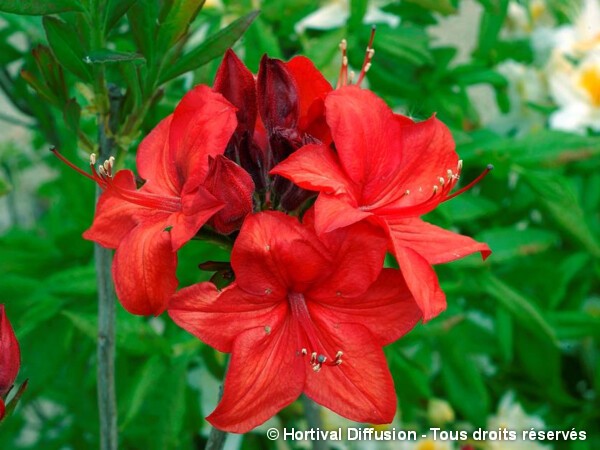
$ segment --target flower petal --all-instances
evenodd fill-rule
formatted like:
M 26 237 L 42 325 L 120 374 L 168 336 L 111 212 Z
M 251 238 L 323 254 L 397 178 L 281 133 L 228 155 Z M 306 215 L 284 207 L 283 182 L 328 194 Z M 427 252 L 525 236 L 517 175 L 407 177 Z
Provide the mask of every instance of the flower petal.
M 234 340 L 247 330 L 258 328 L 275 330 L 280 328 L 287 314 L 287 302 L 265 295 L 257 297 L 247 293 L 234 284 L 227 288 L 220 294 L 215 286 L 209 282 L 196 284 L 178 291 L 169 302 L 169 315 L 178 325 L 218 351 L 230 353 L 233 349 Z
M 299 223 L 297 219 L 278 212 L 264 212 L 247 217 L 241 229 L 232 253 L 231 260 L 238 284 L 243 290 L 256 295 L 262 295 L 266 292 L 275 297 L 286 296 L 288 291 L 302 292 L 312 283 L 323 276 L 324 269 L 330 268 L 330 263 L 324 248 L 315 235 Z
M 280 60 L 269 58 L 266 55 L 261 59 L 259 71 L 257 77 L 257 85 L 258 105 L 261 119 L 265 127 L 270 134 L 276 129 L 286 130 L 296 128 L 299 116 L 299 103 L 297 87 L 292 77 L 288 72 L 284 63 Z
M 379 229 L 367 223 L 359 223 L 324 234 L 319 237 L 332 257 L 330 264 L 331 273 L 313 288 L 308 291 L 307 295 L 319 299 L 323 298 L 356 297 L 364 293 L 378 277 L 382 269 L 388 242 L 387 236 Z
M 157 193 L 165 193 L 172 196 L 177 196 L 181 190 L 180 181 L 175 170 L 175 167 L 168 147 L 169 135 L 169 131 L 173 115 L 170 115 L 161 121 L 142 141 L 138 147 L 136 158 L 136 163 L 138 174 L 146 181 L 144 188 L 150 192 Z
M 227 144 L 237 125 L 235 107 L 220 94 L 213 91 L 208 86 L 198 85 L 186 94 L 176 108 L 172 118 L 169 136 L 169 148 L 170 156 L 169 160 L 174 162 L 181 186 L 190 184 L 188 190 L 192 190 L 204 181 L 208 168 L 208 157 L 224 153 Z
M 390 108 L 378 97 L 370 91 L 354 86 L 347 86 L 332 92 L 326 99 L 326 112 L 327 118 L 341 163 L 348 176 L 358 185 L 362 186 L 366 196 L 372 196 L 371 191 L 376 192 L 383 187 L 387 187 L 396 172 L 402 168 L 399 163 L 402 155 L 401 125 Z M 367 199 L 367 204 L 371 203 L 372 199 Z
M 4 397 L 11 388 L 19 372 L 21 362 L 20 355 L 20 347 L 11 324 L 6 314 L 4 305 L 0 305 L 0 397 Z
M 312 316 L 320 330 L 321 342 L 326 344 L 330 353 L 335 355 L 338 350 L 343 351 L 342 364 L 335 366 L 324 366 L 320 371 L 315 373 L 310 365 L 306 365 L 307 374 L 305 391 L 306 395 L 318 403 L 347 418 L 354 421 L 377 424 L 390 423 L 394 417 L 397 402 L 393 383 L 382 348 L 364 326 L 350 323 L 336 323 L 334 327 L 319 319 L 319 316 Z
M 132 314 L 143 315 L 159 315 L 166 309 L 169 299 L 176 289 L 178 282 L 176 277 L 177 255 L 172 249 L 171 238 L 163 219 L 152 222 L 148 220 L 134 228 L 119 245 L 115 253 L 112 270 L 117 295 L 124 308 Z
M 429 264 L 436 264 L 450 262 L 475 252 L 480 252 L 484 260 L 492 253 L 487 244 L 478 242 L 469 237 L 458 234 L 441 228 L 423 221 L 417 218 L 392 221 L 387 221 L 390 231 L 393 235 L 396 243 L 401 246 L 413 249 L 419 254 L 427 260 Z
M 170 215 L 166 222 L 166 226 L 171 226 L 171 235 L 173 251 L 177 251 L 182 246 L 190 240 L 212 216 L 224 207 L 224 203 L 215 198 L 207 189 L 202 186 L 198 186 L 194 191 L 185 193 L 182 199 L 182 212 L 177 212 Z
M 362 211 L 352 204 L 355 203 L 349 195 L 332 195 L 321 193 L 318 197 L 315 203 L 315 230 L 319 235 L 356 223 L 373 215 L 370 212 Z
M 338 323 L 356 323 L 365 326 L 377 341 L 379 346 L 387 345 L 395 341 L 412 329 L 421 318 L 422 313 L 412 296 L 400 272 L 393 269 L 384 269 L 376 281 L 370 286 L 368 290 L 358 297 L 338 296 L 332 296 L 328 298 L 319 297 L 318 301 L 308 303 L 308 308 L 312 317 L 318 316 L 321 321 L 327 321 L 332 328 Z M 311 300 L 317 297 L 308 294 Z
M 430 264 L 426 259 L 410 248 L 402 246 L 401 242 L 397 243 L 392 234 L 392 239 L 394 246 L 394 252 L 407 285 L 423 314 L 423 321 L 425 322 L 435 317 L 445 310 L 446 306 L 446 300 L 444 292 L 440 288 L 437 276 Z
M 206 418 L 215 427 L 222 430 L 237 433 L 244 433 L 263 423 L 298 398 L 302 391 L 305 379 L 305 360 L 296 350 L 298 335 L 297 325 L 291 320 L 285 320 L 279 329 L 273 329 L 267 333 L 264 328 L 256 328 L 244 332 L 235 341 L 230 366 L 225 380 L 223 397 L 214 412 Z
M 292 154 L 270 171 L 271 175 L 280 175 L 292 181 L 297 185 L 304 189 L 316 191 L 321 191 L 333 194 L 345 193 L 351 190 L 350 181 L 341 169 L 338 157 L 332 150 L 323 145 L 315 144 L 310 144 L 301 148 Z
M 157 212 L 124 200 L 113 191 L 109 189 L 101 195 L 97 205 L 93 223 L 91 227 L 82 234 L 85 239 L 95 241 L 104 247 L 113 249 L 118 247 L 120 243 L 137 225 L 142 218 L 155 215 Z M 124 190 L 134 191 L 137 189 L 133 172 L 129 170 L 120 170 L 115 175 L 113 179 L 113 184 Z

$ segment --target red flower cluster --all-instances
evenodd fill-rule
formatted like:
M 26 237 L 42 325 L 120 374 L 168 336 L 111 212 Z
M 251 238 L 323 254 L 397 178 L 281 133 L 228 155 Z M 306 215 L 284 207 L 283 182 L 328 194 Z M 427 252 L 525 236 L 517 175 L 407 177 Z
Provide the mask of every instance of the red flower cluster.
M 361 422 L 390 423 L 396 410 L 394 386 L 381 348 L 406 334 L 420 319 L 429 320 L 445 309 L 445 299 L 432 266 L 478 252 L 488 256 L 488 246 L 422 221 L 420 217 L 463 190 L 451 194 L 462 171 L 450 132 L 436 117 L 419 123 L 395 113 L 372 92 L 350 84 L 345 54 L 339 84 L 335 91 L 308 59 L 298 56 L 287 63 L 264 56 L 256 78 L 231 50 L 227 52 L 217 74 L 213 90 L 201 85 L 186 94 L 172 115 L 163 120 L 142 142 L 137 153 L 137 170 L 144 183 L 139 186 L 129 169 L 114 173 L 112 158 L 97 167 L 92 156 L 90 177 L 104 189 L 92 227 L 83 236 L 115 250 L 113 273 L 118 296 L 125 309 L 135 314 L 159 314 L 167 309 L 175 322 L 217 350 L 233 354 L 221 403 L 208 419 L 215 427 L 236 432 L 249 431 L 304 394 L 345 417 Z M 212 283 L 202 283 L 176 291 L 177 251 L 204 226 L 235 239 L 230 261 L 236 280 L 220 292 Z M 397 258 L 401 270 L 382 268 L 388 250 Z M 358 85 L 368 71 L 373 52 L 369 45 Z
M 6 407 L 4 402 L 8 394 L 12 388 L 20 368 L 20 348 L 13 329 L 6 315 L 4 305 L 0 305 L 0 421 L 4 418 Z

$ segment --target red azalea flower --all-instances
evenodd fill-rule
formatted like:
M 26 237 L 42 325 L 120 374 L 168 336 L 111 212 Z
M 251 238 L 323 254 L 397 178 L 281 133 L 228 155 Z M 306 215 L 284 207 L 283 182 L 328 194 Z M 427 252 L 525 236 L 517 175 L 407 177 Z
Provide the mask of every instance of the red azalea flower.
M 323 145 L 306 145 L 270 172 L 286 177 L 305 189 L 320 191 L 316 204 L 316 229 L 319 234 L 338 229 L 366 219 L 378 224 L 388 233 L 392 248 L 409 288 L 423 312 L 425 320 L 429 320 L 445 309 L 445 296 L 440 287 L 432 265 L 451 261 L 477 251 L 485 258 L 491 253 L 487 245 L 422 221 L 419 217 L 431 211 L 440 203 L 456 195 L 450 193 L 459 178 L 461 167 L 450 131 L 435 117 L 419 123 L 394 113 L 383 101 L 370 91 L 354 86 L 346 86 L 329 94 L 326 100 L 326 116 L 335 144 L 335 150 Z
M 219 351 L 232 353 L 221 402 L 207 420 L 216 427 L 231 432 L 244 433 L 262 423 L 295 400 L 303 392 L 315 401 L 352 420 L 374 423 L 388 423 L 393 419 L 396 408 L 396 396 L 382 347 L 398 339 L 413 327 L 421 317 L 421 313 L 409 292 L 399 271 L 382 268 L 386 245 L 386 237 L 370 224 L 360 224 L 318 237 L 311 225 L 302 225 L 294 218 L 278 212 L 267 212 L 247 217 L 234 246 L 231 261 L 237 280 L 220 294 L 212 283 L 201 283 L 179 291 L 169 305 L 169 314 L 176 323 Z
M 20 348 L 13 329 L 6 315 L 4 305 L 0 305 L 0 421 L 4 417 L 5 411 L 4 399 L 12 387 L 14 383 L 20 368 Z
M 237 107 L 238 126 L 229 144 L 225 155 L 250 173 L 266 206 L 280 205 L 287 210 L 294 210 L 312 194 L 299 188 L 289 181 L 279 177 L 271 178 L 268 171 L 304 144 L 318 142 L 329 143 L 331 139 L 324 117 L 324 98 L 333 88 L 306 57 L 296 57 L 286 63 L 280 60 L 263 57 L 256 79 L 232 50 L 227 50 L 215 78 L 214 89 L 222 94 Z
M 105 247 L 116 249 L 113 265 L 113 275 L 117 295 L 126 310 L 139 315 L 157 315 L 163 312 L 178 283 L 175 272 L 177 263 L 176 251 L 196 234 L 199 229 L 218 211 L 224 207 L 222 200 L 228 199 L 212 183 L 206 184 L 210 158 L 220 158 L 236 126 L 235 108 L 220 94 L 213 92 L 208 86 L 197 86 L 185 95 L 173 113 L 162 121 L 140 144 L 137 154 L 137 170 L 146 183 L 138 190 L 133 172 L 124 169 L 112 175 L 112 159 L 95 169 L 95 157 L 91 161 L 93 178 L 104 190 L 97 207 L 93 224 L 84 234 L 85 238 L 96 242 Z

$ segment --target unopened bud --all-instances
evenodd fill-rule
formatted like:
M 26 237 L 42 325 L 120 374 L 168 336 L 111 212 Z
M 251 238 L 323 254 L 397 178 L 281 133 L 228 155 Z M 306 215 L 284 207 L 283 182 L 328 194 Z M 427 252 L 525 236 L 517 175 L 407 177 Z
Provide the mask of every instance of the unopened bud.
M 224 234 L 229 234 L 240 228 L 243 221 L 247 214 L 251 213 L 253 208 L 253 202 L 254 184 L 250 175 L 243 169 L 235 163 L 221 155 L 219 155 L 209 160 L 209 170 L 205 183 L 206 189 L 219 200 L 223 202 L 225 206 L 210 219 L 209 224 L 218 232 Z

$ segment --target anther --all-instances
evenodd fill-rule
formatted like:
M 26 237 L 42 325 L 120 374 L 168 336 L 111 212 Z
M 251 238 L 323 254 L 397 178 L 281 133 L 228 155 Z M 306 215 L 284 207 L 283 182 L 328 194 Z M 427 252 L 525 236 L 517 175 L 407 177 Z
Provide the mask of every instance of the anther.
M 438 186 L 436 185 L 434 185 L 433 188 L 433 193 L 436 194 L 438 190 Z
M 307 355 L 307 350 L 306 348 L 302 348 L 301 352 L 302 354 L 303 355 Z
M 95 153 L 91 153 L 90 156 L 90 165 L 95 165 L 96 163 L 96 157 Z
M 348 57 L 346 56 L 344 56 L 342 60 L 343 67 L 344 66 L 348 66 Z
M 342 39 L 342 40 L 339 45 L 339 48 L 343 51 L 347 49 L 347 43 L 346 39 Z
M 364 68 L 364 73 L 366 73 L 370 70 L 371 66 L 371 63 L 367 63 Z
M 406 196 L 410 195 L 410 191 L 411 190 L 407 189 L 404 194 Z
M 264 291 L 265 294 L 267 295 L 271 294 L 272 290 L 270 288 L 266 288 Z
M 313 366 L 313 371 L 315 372 L 319 372 L 321 368 L 321 364 L 317 364 Z
M 439 180 L 441 186 L 444 186 L 445 183 L 445 179 L 442 177 L 440 177 Z
M 463 165 L 463 160 L 459 160 L 458 162 L 457 169 L 458 167 L 458 171 L 459 173 L 462 169 Z

